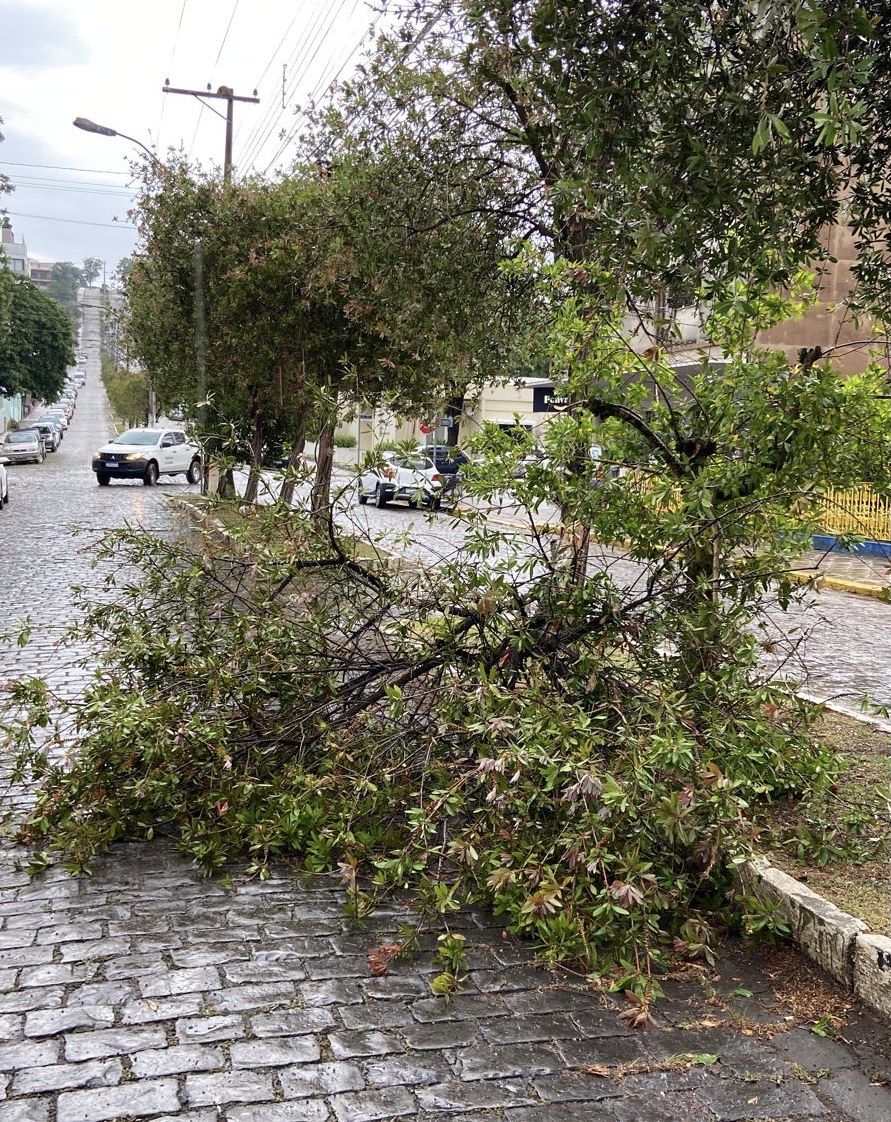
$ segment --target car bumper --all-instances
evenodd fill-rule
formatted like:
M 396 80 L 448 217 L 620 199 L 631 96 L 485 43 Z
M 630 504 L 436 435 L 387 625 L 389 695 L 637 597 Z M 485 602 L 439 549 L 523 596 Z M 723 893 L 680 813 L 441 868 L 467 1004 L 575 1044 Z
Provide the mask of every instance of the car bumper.
M 94 458 L 92 462 L 92 470 L 96 473 L 103 473 L 111 477 L 130 478 L 141 477 L 145 473 L 148 462 L 148 458 L 141 458 L 137 460 L 125 461 L 105 461 L 100 458 Z
M 1 454 L 11 463 L 20 462 L 38 462 L 40 458 L 40 453 L 32 451 L 24 452 L 14 452 L 4 449 Z

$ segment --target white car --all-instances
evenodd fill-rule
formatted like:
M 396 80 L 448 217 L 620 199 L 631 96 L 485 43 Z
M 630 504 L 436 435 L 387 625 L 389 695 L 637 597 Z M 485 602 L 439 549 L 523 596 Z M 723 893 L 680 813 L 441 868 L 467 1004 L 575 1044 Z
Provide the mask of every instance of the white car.
M 7 462 L 29 462 L 42 463 L 45 458 L 45 448 L 41 433 L 33 428 L 25 428 L 7 432 L 0 447 L 0 453 Z
M 9 501 L 9 497 L 8 476 L 4 465 L 8 462 L 5 457 L 0 456 L 0 511 Z
M 394 500 L 405 500 L 412 509 L 424 504 L 438 510 L 443 504 L 445 479 L 439 472 L 432 460 L 421 454 L 402 455 L 392 452 L 383 452 L 378 463 L 365 469 L 360 476 L 357 489 L 357 496 L 360 504 L 366 504 L 371 498 L 379 509 Z M 446 494 L 454 495 L 450 487 Z M 454 505 L 454 500 L 449 505 Z
M 140 428 L 126 430 L 112 441 L 99 449 L 93 456 L 92 467 L 100 486 L 107 486 L 112 478 L 141 478 L 146 486 L 155 485 L 160 475 L 185 475 L 190 485 L 199 482 L 201 475 L 201 456 L 199 447 L 189 440 L 182 428 Z

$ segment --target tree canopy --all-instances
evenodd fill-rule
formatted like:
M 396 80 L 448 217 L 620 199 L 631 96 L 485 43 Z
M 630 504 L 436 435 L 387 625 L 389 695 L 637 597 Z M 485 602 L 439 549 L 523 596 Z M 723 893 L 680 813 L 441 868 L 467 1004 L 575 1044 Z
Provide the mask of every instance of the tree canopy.
M 53 401 L 63 387 L 67 366 L 74 361 L 72 324 L 68 317 L 56 303 L 44 294 L 27 278 L 12 276 L 8 283 L 7 317 L 2 317 L 3 307 L 0 303 L 0 391 L 6 394 L 29 393 L 48 401 Z

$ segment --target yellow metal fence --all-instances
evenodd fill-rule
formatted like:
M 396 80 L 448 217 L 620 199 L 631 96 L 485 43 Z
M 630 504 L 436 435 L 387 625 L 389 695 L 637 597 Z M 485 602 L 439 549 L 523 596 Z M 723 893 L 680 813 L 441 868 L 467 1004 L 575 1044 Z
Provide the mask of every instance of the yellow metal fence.
M 891 501 L 873 492 L 869 485 L 864 484 L 859 489 L 847 492 L 828 490 L 822 497 L 820 520 L 822 529 L 829 534 L 848 534 L 874 540 L 891 541 Z

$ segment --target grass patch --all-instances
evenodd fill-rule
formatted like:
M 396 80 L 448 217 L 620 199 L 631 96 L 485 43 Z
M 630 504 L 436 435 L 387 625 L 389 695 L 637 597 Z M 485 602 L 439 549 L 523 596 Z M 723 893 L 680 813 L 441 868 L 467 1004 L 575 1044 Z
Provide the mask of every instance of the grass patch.
M 841 756 L 844 768 L 830 791 L 807 799 L 774 804 L 765 816 L 765 847 L 770 860 L 846 912 L 863 919 L 876 933 L 891 934 L 891 761 L 891 734 L 847 716 L 826 711 L 816 727 L 815 738 Z

